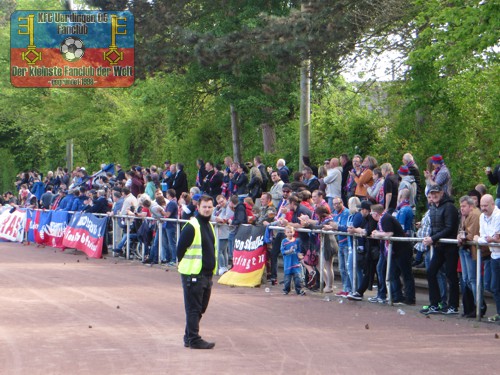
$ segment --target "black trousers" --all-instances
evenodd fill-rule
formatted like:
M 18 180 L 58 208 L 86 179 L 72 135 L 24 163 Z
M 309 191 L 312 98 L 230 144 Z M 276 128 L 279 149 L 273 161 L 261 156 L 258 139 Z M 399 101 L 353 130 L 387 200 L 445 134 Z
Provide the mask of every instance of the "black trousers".
M 200 340 L 202 338 L 199 334 L 199 324 L 203 314 L 206 310 L 208 306 L 210 298 L 212 285 L 212 276 L 202 275 L 181 275 L 182 284 L 183 288 L 186 319 L 186 323 L 184 339 L 184 343 L 190 345 Z
M 280 231 L 276 233 L 272 243 L 271 256 L 271 279 L 273 280 L 277 280 L 278 276 L 278 257 L 280 253 L 281 243 L 282 241 L 285 237 L 284 232 Z
M 459 258 L 457 246 L 436 247 L 433 254 L 427 274 L 429 290 L 430 304 L 434 306 L 438 306 L 438 302 L 440 302 L 440 293 L 437 278 L 437 274 L 442 265 L 445 264 L 445 271 L 449 287 L 449 295 L 448 306 L 453 307 L 458 309 L 459 305 L 459 287 L 457 271 L 458 258 Z

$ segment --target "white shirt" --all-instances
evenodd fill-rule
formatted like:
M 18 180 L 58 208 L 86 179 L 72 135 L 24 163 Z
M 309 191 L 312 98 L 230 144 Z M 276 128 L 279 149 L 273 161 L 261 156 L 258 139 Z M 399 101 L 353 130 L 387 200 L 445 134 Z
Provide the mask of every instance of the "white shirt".
M 330 197 L 333 198 L 337 197 L 341 197 L 342 189 L 341 182 L 342 184 L 342 167 L 337 167 L 328 170 L 327 175 L 323 180 L 326 185 L 326 197 Z
M 500 209 L 495 206 L 494 210 L 490 216 L 486 216 L 483 212 L 480 216 L 480 236 L 477 243 L 483 244 L 487 244 L 486 237 L 488 236 L 493 237 L 495 234 L 500 233 Z M 500 259 L 500 247 L 489 246 L 491 253 L 491 259 Z
M 123 204 L 122 209 L 120 213 L 122 215 L 127 215 L 127 211 L 129 210 L 131 206 L 133 206 L 137 208 L 138 204 L 136 197 L 132 194 L 130 192 L 125 198 Z

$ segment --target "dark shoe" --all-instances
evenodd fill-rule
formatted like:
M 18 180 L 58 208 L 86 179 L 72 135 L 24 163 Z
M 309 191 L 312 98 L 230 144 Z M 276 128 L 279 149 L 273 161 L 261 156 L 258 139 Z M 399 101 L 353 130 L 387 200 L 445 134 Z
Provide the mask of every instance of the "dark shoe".
M 421 313 L 425 315 L 436 314 L 441 312 L 440 308 L 436 306 L 424 306 L 424 308 L 420 310 L 420 314 Z
M 214 348 L 215 344 L 215 343 L 208 342 L 202 339 L 201 339 L 190 345 L 191 349 L 210 349 Z
M 148 264 L 152 263 L 152 260 L 150 259 L 146 259 L 141 262 L 144 264 Z
M 355 301 L 360 301 L 364 298 L 363 297 L 360 293 L 356 292 L 352 292 L 354 293 L 350 293 L 347 295 L 347 299 Z
M 446 310 L 442 310 L 441 313 L 445 315 L 457 315 L 459 313 L 457 308 L 451 307 L 450 307 Z

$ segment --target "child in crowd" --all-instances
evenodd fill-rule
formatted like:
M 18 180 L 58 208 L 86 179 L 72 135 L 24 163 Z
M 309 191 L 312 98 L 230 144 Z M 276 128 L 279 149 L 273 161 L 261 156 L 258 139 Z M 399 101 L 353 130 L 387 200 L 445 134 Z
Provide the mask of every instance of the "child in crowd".
M 249 224 L 253 224 L 253 223 L 255 220 L 255 215 L 253 211 L 254 205 L 253 199 L 251 197 L 248 197 L 244 198 L 244 204 L 247 215 L 248 221 Z
M 290 292 L 291 280 L 293 276 L 296 293 L 299 295 L 305 295 L 305 293 L 302 289 L 301 275 L 302 271 L 299 259 L 303 258 L 303 254 L 300 251 L 299 240 L 294 237 L 295 229 L 289 225 L 285 227 L 285 234 L 286 238 L 281 242 L 281 251 L 284 261 L 284 285 L 283 294 L 287 295 Z

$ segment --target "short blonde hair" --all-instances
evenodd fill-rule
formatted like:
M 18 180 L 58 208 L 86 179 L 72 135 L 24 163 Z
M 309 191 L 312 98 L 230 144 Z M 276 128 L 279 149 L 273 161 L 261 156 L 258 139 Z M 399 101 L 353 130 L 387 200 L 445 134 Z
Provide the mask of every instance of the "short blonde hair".
M 349 213 L 352 214 L 359 212 L 359 208 L 361 204 L 361 202 L 359 198 L 354 196 L 355 197 L 351 197 L 348 202 Z

